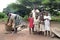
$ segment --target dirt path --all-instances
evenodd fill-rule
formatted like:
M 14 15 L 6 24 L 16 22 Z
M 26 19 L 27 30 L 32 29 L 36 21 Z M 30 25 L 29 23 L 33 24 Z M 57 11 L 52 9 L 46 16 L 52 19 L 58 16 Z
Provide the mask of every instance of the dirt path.
M 16 34 L 10 33 L 12 34 L 5 34 L 5 28 L 4 30 L 5 25 L 1 23 L 0 24 L 0 40 L 60 40 L 59 38 L 54 38 L 48 37 L 41 35 L 35 34 L 37 35 L 29 34 L 29 33 L 28 29 L 21 31 Z M 59 26 L 59 24 L 58 24 L 52 24 L 52 26 L 56 26 L 54 25 Z

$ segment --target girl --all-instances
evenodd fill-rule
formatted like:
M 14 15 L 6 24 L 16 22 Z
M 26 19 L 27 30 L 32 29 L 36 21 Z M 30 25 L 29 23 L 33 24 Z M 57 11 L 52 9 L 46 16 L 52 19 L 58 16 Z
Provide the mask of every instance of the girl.
M 29 32 L 31 35 L 31 28 L 33 33 L 34 30 L 33 28 L 35 28 L 33 26 L 35 25 L 33 24 L 34 20 L 32 16 L 32 15 L 31 13 L 28 19 L 29 23 Z
M 47 34 L 48 37 L 48 32 L 50 31 L 50 22 L 51 18 L 48 14 L 47 12 L 44 17 L 44 21 L 45 27 L 45 34 Z M 47 33 L 46 33 L 46 32 L 47 32 Z
M 37 15 L 36 18 L 34 22 L 34 30 L 35 32 L 39 32 L 39 20 Z

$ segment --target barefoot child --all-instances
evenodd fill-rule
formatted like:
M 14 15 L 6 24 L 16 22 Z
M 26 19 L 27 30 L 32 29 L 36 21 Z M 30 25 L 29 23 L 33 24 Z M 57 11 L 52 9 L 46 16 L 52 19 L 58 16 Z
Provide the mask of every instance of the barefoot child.
M 45 16 L 44 16 L 44 24 L 45 24 L 45 34 L 47 34 L 48 37 L 48 32 L 50 32 L 50 20 L 51 20 L 51 17 L 48 15 L 48 13 L 45 14 Z M 51 34 L 49 33 L 49 34 Z M 47 33 L 46 33 L 47 32 Z
M 34 28 L 33 30 L 34 23 L 33 25 L 34 20 L 32 16 L 32 15 L 31 13 L 28 19 L 29 25 L 29 32 L 31 35 L 31 28 L 33 33 Z
M 39 32 L 40 28 L 39 30 L 39 20 L 37 15 L 36 18 L 34 22 L 34 30 L 35 32 Z

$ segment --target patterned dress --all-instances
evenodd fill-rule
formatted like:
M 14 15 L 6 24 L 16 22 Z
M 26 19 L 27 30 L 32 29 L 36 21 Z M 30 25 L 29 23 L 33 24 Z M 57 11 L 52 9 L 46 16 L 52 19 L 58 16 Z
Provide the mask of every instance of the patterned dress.
M 40 30 L 39 25 L 39 19 L 36 19 L 34 22 L 34 31 L 38 31 L 37 32 Z

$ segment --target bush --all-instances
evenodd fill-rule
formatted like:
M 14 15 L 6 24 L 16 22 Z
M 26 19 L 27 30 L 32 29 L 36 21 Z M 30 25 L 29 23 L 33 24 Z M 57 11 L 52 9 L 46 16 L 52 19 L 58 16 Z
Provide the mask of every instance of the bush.
M 4 13 L 1 13 L 0 11 L 0 20 L 2 18 L 6 18 L 8 16 Z
M 25 21 L 29 20 L 28 19 L 28 15 L 25 15 L 24 18 Z
M 50 21 L 60 22 L 60 16 L 52 16 L 51 18 L 53 19 Z

